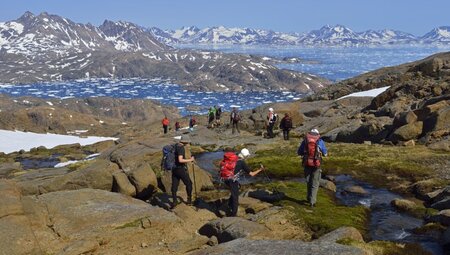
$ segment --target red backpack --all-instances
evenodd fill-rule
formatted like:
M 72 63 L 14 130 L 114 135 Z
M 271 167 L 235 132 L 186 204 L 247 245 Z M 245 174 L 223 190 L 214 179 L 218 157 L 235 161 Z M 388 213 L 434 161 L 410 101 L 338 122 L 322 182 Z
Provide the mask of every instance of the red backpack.
M 305 149 L 304 154 L 303 163 L 305 166 L 314 167 L 320 167 L 321 163 L 321 157 L 319 149 L 318 142 L 320 138 L 320 135 L 316 135 L 309 133 L 306 135 L 305 142 Z
M 224 157 L 220 164 L 220 177 L 224 179 L 229 179 L 234 177 L 234 172 L 236 164 L 238 160 L 238 156 L 233 152 L 226 152 L 224 155 Z

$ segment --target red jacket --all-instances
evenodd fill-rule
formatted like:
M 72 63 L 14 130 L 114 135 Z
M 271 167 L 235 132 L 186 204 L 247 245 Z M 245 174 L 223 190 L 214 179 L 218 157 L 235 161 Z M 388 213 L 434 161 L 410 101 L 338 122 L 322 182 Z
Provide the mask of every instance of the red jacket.
M 169 119 L 165 118 L 162 120 L 162 124 L 166 126 L 170 125 L 169 124 Z

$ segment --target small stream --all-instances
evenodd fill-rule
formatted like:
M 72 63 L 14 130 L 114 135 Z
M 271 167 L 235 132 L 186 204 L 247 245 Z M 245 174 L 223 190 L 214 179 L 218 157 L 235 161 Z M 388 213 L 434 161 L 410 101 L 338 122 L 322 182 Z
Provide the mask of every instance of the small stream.
M 422 219 L 415 218 L 403 213 L 397 212 L 390 204 L 391 201 L 402 197 L 385 189 L 377 188 L 366 183 L 352 178 L 350 175 L 340 175 L 335 177 L 335 183 L 337 188 L 336 195 L 337 199 L 343 204 L 350 207 L 355 206 L 362 205 L 370 209 L 370 214 L 369 233 L 371 240 L 382 240 L 398 242 L 419 243 L 427 250 L 435 255 L 440 255 L 444 254 L 443 249 L 432 236 L 414 234 L 413 230 L 425 224 Z M 223 151 L 208 152 L 196 155 L 197 164 L 203 169 L 209 172 L 213 177 L 214 182 L 218 183 L 220 181 L 218 175 L 218 168 L 213 163 L 223 158 Z M 345 189 L 352 186 L 361 186 L 368 194 L 359 194 L 346 192 Z M 261 177 L 259 178 L 245 178 L 240 183 L 247 184 L 253 182 L 263 181 L 265 179 Z

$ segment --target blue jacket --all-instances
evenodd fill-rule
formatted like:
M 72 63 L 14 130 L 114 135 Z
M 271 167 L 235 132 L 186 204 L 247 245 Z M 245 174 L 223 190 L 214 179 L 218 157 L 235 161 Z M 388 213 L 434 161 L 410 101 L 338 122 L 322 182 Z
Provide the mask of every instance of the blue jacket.
M 319 148 L 323 155 L 327 155 L 327 149 L 324 142 L 321 138 L 319 138 L 318 143 Z M 297 151 L 297 154 L 301 156 L 305 155 L 304 154 L 305 146 L 305 140 L 303 140 Z

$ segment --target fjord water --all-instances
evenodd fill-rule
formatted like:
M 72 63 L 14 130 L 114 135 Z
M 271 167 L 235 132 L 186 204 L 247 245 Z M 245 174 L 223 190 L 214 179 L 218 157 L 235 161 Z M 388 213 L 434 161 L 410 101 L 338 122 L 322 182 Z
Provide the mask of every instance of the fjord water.
M 280 47 L 266 46 L 206 45 L 182 45 L 179 47 L 196 49 L 213 50 L 228 53 L 237 53 L 250 54 L 270 57 L 278 59 L 289 58 L 299 58 L 301 61 L 294 63 L 289 63 L 277 64 L 278 67 L 317 75 L 333 81 L 338 81 L 356 76 L 360 74 L 384 67 L 397 65 L 418 60 L 439 52 L 450 51 L 450 46 L 437 47 L 417 46 L 412 45 L 398 46 L 370 47 L 310 47 L 284 46 Z
M 66 98 L 75 97 L 80 98 L 104 96 L 122 98 L 154 99 L 164 104 L 176 105 L 183 115 L 205 113 L 208 107 L 215 105 L 223 105 L 223 110 L 228 111 L 234 106 L 238 106 L 242 109 L 250 109 L 265 103 L 290 101 L 302 98 L 304 94 L 289 92 L 217 92 L 187 91 L 181 86 L 157 79 L 153 80 L 145 80 L 135 78 L 120 80 L 100 79 L 18 85 L 0 85 L 0 92 L 14 96 L 32 96 L 44 98 Z M 257 46 L 213 46 L 209 45 L 197 46 L 184 46 L 183 47 L 221 51 L 229 53 L 237 53 L 252 54 L 271 57 L 279 59 L 286 58 L 298 58 L 302 60 L 294 63 L 279 63 L 277 67 L 315 74 L 334 81 L 338 81 L 386 66 L 391 66 L 420 59 L 435 53 L 450 50 L 450 47 L 446 48 L 416 46 L 388 47 L 308 47 L 279 47 Z

